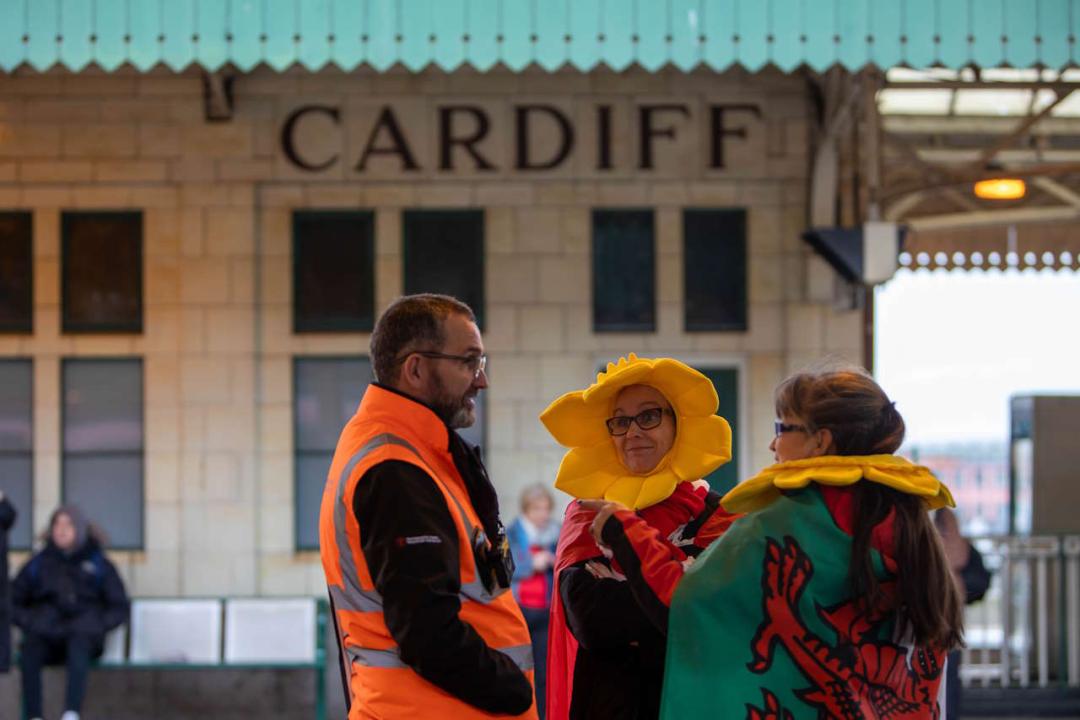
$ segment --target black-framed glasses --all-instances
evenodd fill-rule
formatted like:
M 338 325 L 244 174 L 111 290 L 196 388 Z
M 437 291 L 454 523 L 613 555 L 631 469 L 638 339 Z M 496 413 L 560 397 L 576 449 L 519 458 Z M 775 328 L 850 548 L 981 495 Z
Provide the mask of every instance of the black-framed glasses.
M 801 431 L 806 433 L 806 426 L 795 424 L 786 424 L 778 420 L 774 422 L 774 428 L 775 436 L 778 437 L 784 433 Z
M 472 355 L 458 355 L 448 354 L 432 351 L 414 351 L 414 353 L 428 358 L 454 360 L 463 363 L 473 374 L 474 379 L 479 377 L 480 373 L 486 370 L 487 357 L 486 354 Z
M 605 421 L 610 436 L 622 436 L 628 432 L 632 423 L 636 423 L 641 430 L 649 430 L 660 425 L 665 413 L 674 414 L 671 410 L 663 408 L 649 408 L 632 417 L 628 415 L 611 417 Z

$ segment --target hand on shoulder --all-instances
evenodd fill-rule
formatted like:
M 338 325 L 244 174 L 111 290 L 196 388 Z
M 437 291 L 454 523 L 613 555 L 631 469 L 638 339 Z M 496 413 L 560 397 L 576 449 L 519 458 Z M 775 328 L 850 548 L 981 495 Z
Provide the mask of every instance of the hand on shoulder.
M 628 509 L 627 507 L 617 502 L 602 500 L 583 500 L 578 502 L 583 508 L 596 512 L 596 516 L 593 520 L 590 528 L 590 532 L 598 544 L 603 546 L 602 535 L 603 526 L 616 511 Z

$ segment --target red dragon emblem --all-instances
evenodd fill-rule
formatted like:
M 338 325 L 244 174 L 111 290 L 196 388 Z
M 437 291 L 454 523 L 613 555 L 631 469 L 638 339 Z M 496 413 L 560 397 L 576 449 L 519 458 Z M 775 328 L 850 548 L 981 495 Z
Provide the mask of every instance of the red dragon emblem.
M 800 700 L 818 709 L 819 718 L 902 720 L 927 719 L 936 720 L 941 716 L 937 696 L 943 669 L 943 654 L 921 647 L 909 648 L 876 639 L 876 632 L 888 615 L 882 607 L 869 614 L 857 612 L 853 604 L 817 609 L 821 619 L 838 634 L 837 645 L 831 646 L 807 628 L 799 614 L 799 600 L 813 573 L 813 565 L 809 557 L 789 535 L 782 545 L 768 538 L 762 581 L 764 618 L 752 641 L 753 660 L 747 665 L 754 673 L 764 673 L 770 668 L 777 643 L 781 644 L 812 687 L 796 692 Z M 783 708 L 774 694 L 763 688 L 764 710 L 748 705 L 748 720 L 788 720 L 792 714 Z

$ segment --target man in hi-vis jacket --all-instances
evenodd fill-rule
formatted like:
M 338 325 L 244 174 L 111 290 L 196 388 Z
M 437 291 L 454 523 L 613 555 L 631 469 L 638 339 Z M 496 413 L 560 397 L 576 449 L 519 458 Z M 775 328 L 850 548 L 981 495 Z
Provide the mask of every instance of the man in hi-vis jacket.
M 369 386 L 358 409 L 341 434 L 325 488 L 320 515 L 321 553 L 348 675 L 349 718 L 445 718 L 536 717 L 533 686 L 532 650 L 527 626 L 509 590 L 513 565 L 499 516 L 497 496 L 476 450 L 454 431 L 474 424 L 477 392 L 488 386 L 483 342 L 470 307 L 452 297 L 431 294 L 407 296 L 395 301 L 377 322 L 370 344 L 376 382 Z

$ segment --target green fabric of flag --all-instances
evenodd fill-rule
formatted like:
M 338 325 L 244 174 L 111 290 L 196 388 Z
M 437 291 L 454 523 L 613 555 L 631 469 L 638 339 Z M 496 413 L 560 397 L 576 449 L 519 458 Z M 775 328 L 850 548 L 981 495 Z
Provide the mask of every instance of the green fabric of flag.
M 806 718 L 939 718 L 938 692 L 944 669 L 944 654 L 893 643 L 895 624 L 889 612 L 869 617 L 856 612 L 849 589 L 849 561 L 853 539 L 837 525 L 817 483 L 785 493 L 776 502 L 739 520 L 695 562 L 678 586 L 672 602 L 661 718 L 672 720 L 735 718 L 790 720 Z M 882 555 L 874 550 L 872 560 L 876 573 L 892 594 Z

